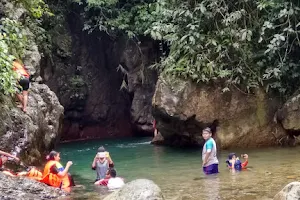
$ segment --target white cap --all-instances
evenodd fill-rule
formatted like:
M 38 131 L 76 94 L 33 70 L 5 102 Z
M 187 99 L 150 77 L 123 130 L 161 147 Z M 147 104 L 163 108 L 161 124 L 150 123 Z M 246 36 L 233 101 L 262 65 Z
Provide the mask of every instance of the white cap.
M 102 158 L 106 158 L 106 153 L 104 152 L 99 152 L 98 154 L 97 152 L 97 157 Z

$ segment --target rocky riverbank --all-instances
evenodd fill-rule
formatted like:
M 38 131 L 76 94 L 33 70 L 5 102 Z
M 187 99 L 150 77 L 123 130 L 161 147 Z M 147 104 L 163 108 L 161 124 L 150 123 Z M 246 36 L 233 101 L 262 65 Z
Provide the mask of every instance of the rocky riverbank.
M 11 177 L 6 175 L 1 172 L 0 173 L 0 199 L 11 200 L 33 200 L 31 199 L 37 200 L 56 199 L 60 197 L 68 195 L 68 194 L 63 191 L 59 189 L 57 189 L 27 178 L 17 177 Z

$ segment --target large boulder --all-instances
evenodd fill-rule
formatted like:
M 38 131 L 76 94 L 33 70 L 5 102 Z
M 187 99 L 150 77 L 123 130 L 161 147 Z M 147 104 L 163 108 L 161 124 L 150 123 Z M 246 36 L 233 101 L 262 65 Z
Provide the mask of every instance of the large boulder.
M 291 182 L 283 188 L 280 192 L 276 194 L 273 200 L 299 200 L 300 198 L 300 182 Z
M 204 127 L 209 126 L 218 121 L 219 125 L 216 137 L 219 143 L 222 148 L 239 147 L 249 147 L 268 146 L 283 143 L 290 140 L 280 126 L 273 122 L 274 113 L 276 112 L 278 103 L 273 99 L 269 98 L 263 91 L 258 90 L 253 94 L 246 94 L 234 88 L 227 92 L 222 92 L 222 87 L 216 85 L 196 85 L 188 81 L 177 80 L 173 81 L 168 78 L 160 77 L 157 83 L 155 93 L 153 99 L 153 113 L 157 121 L 157 126 L 159 131 L 164 138 L 164 143 L 172 145 L 202 145 L 204 141 L 202 140 L 201 132 Z
M 62 128 L 63 112 L 64 110 L 54 92 L 51 91 L 47 85 L 41 84 L 42 80 L 40 76 L 40 68 L 41 54 L 35 41 L 35 37 L 29 28 L 24 26 L 23 33 L 28 36 L 28 41 L 30 44 L 24 53 L 22 61 L 30 73 L 31 85 L 30 85 L 28 101 L 27 113 L 25 113 L 19 108 L 17 108 L 14 97 L 5 96 L 1 95 L 0 100 L 0 143 L 1 149 L 10 152 L 17 152 L 18 154 L 26 164 L 40 164 L 43 160 L 45 153 L 55 147 L 60 138 Z M 5 0 L 1 0 L 0 5 L 1 12 L 5 18 L 6 17 L 21 21 L 23 17 L 28 12 L 18 4 L 13 4 Z
M 119 190 L 114 192 L 106 197 L 104 200 L 164 200 L 161 190 L 153 181 L 145 179 L 138 179 L 128 183 Z
M 48 186 L 44 184 L 27 178 L 11 177 L 6 175 L 1 172 L 0 173 L 0 199 L 11 200 L 21 200 L 19 199 L 25 200 L 40 199 L 38 200 L 51 199 L 56 199 L 62 196 L 63 195 L 67 195 L 64 191 Z
M 45 84 L 32 83 L 29 94 L 27 114 L 25 113 L 18 108 L 12 103 L 10 98 L 3 99 L 0 108 L 0 144 L 2 150 L 18 152 L 29 164 L 39 164 L 47 151 L 55 147 L 55 145 L 59 140 L 62 128 L 63 112 L 63 108 L 60 104 L 55 94 Z
M 284 129 L 291 131 L 300 131 L 300 90 L 299 90 L 293 95 L 292 95 L 282 107 L 282 108 L 278 110 L 277 115 L 278 122 L 279 120 L 283 126 Z

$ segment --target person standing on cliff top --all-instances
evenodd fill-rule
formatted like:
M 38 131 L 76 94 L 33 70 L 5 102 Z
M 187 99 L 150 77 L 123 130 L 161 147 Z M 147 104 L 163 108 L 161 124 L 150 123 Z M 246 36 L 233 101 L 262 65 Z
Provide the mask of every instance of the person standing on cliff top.
M 206 128 L 202 131 L 202 135 L 205 141 L 206 141 L 203 147 L 202 155 L 202 159 L 203 163 L 202 164 L 203 168 L 203 172 L 208 175 L 209 174 L 214 174 L 219 173 L 218 168 L 218 164 L 219 162 L 217 158 L 217 147 L 215 141 L 212 137 L 212 132 L 210 128 Z

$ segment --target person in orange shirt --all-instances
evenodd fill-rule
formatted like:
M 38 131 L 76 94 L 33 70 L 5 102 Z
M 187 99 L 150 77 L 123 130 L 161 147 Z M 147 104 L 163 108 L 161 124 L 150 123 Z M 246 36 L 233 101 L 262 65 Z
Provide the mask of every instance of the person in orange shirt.
M 21 107 L 24 112 L 26 112 L 28 99 L 28 91 L 30 84 L 30 79 L 29 81 L 30 76 L 29 74 L 26 70 L 23 65 L 19 63 L 16 59 L 14 59 L 13 64 L 13 69 L 17 74 L 18 82 L 19 84 L 22 88 L 22 94 L 17 93 L 16 95 L 20 102 L 21 102 L 22 106 L 23 107 Z

